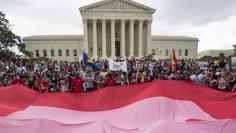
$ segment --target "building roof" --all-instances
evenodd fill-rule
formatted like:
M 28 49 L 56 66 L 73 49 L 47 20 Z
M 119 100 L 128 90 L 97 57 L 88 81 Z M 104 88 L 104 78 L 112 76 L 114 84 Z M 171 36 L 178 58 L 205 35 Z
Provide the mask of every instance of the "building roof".
M 152 36 L 152 40 L 153 40 L 156 41 L 154 40 L 163 41 L 199 41 L 199 39 L 197 38 L 186 36 L 166 36 L 160 35 L 162 36 Z
M 131 4 L 133 8 L 142 9 L 142 11 L 145 11 L 153 13 L 155 12 L 155 9 L 152 8 L 142 4 L 136 2 L 131 0 L 102 0 L 100 1 L 99 1 L 95 3 L 85 6 L 80 8 L 80 11 L 89 10 L 93 9 L 95 11 L 101 11 L 100 9 L 104 10 L 105 9 L 109 9 L 109 8 L 113 11 L 118 9 L 118 10 L 122 11 L 126 11 L 126 7 L 125 9 L 124 6 L 121 6 L 121 3 L 128 4 L 131 6 Z M 115 7 L 117 8 L 113 8 L 109 7 L 109 4 L 115 4 Z
M 25 37 L 24 36 L 23 41 L 49 41 L 64 40 L 79 40 L 83 39 L 83 35 L 34 35 L 32 36 Z
M 23 40 L 24 41 L 71 41 L 75 40 L 79 41 L 83 39 L 83 35 L 35 35 L 33 36 L 24 37 Z M 198 38 L 191 37 L 185 36 L 152 36 L 152 40 L 155 41 L 199 41 Z
M 207 53 L 212 52 L 233 52 L 235 50 L 233 49 L 211 49 L 207 50 L 204 50 L 199 53 L 202 53 L 209 52 Z
M 205 50 L 198 53 L 198 58 L 200 58 L 206 56 L 210 56 L 214 57 L 219 56 L 220 53 L 223 53 L 227 56 L 235 54 L 234 53 L 234 49 L 211 49 L 209 50 Z

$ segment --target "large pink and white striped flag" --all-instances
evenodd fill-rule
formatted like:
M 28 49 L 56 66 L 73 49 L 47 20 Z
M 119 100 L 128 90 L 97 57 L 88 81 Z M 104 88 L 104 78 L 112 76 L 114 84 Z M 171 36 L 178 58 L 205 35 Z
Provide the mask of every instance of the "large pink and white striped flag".
M 139 85 L 120 87 L 110 87 L 90 93 L 84 94 L 52 93 L 40 93 L 21 86 L 13 86 L 0 88 L 0 133 L 236 133 L 236 93 L 220 92 L 184 81 L 155 81 L 155 82 Z

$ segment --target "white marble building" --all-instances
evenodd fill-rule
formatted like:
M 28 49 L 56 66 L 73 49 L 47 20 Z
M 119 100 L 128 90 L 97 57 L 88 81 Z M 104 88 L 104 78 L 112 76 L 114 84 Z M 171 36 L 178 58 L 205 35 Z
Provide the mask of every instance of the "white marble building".
M 170 49 L 175 49 L 178 58 L 197 58 L 198 42 L 198 38 L 179 36 L 152 36 L 151 34 L 153 15 L 156 10 L 130 0 L 104 0 L 99 2 L 80 8 L 80 12 L 82 16 L 83 20 L 84 35 L 40 35 L 25 37 L 23 40 L 26 45 L 26 49 L 33 52 L 36 57 L 41 56 L 46 56 L 58 60 L 65 60 L 72 61 L 79 58 L 81 48 L 88 52 L 91 57 L 112 58 L 117 56 L 136 57 L 142 57 L 153 52 L 156 53 L 156 58 L 169 58 Z

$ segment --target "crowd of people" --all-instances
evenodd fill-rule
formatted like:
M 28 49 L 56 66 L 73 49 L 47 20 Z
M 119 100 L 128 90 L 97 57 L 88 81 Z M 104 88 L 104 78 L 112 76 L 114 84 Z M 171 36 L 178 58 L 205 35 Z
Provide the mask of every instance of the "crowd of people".
M 6 62 L 0 61 L 0 86 L 5 86 L 21 84 L 38 91 L 43 92 L 75 92 L 79 93 L 84 92 L 88 92 L 110 86 L 120 86 L 138 84 L 146 83 L 155 80 L 189 80 L 197 84 L 208 86 L 214 89 L 233 91 L 236 89 L 236 71 L 231 67 L 229 62 L 227 59 L 203 61 L 199 60 L 177 60 L 177 65 L 173 68 L 169 60 L 156 60 L 151 58 L 139 59 L 133 57 L 127 60 L 127 65 L 128 71 L 127 73 L 120 71 L 109 71 L 109 64 L 107 60 L 99 60 L 95 61 L 98 67 L 99 65 L 100 71 L 93 71 L 92 67 L 86 66 L 82 62 L 53 61 L 18 61 L 14 62 L 10 61 Z M 116 61 L 121 60 L 118 57 Z

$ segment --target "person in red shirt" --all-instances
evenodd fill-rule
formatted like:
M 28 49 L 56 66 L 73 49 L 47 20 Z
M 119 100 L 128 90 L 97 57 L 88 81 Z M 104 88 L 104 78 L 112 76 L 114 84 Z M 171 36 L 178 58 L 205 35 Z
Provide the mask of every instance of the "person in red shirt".
M 11 85 L 15 85 L 22 84 L 22 82 L 19 76 L 17 76 L 13 77 L 13 81 L 12 79 Z
M 48 92 L 48 85 L 49 85 L 47 81 L 46 81 L 41 77 L 38 78 L 39 90 L 41 93 L 45 91 Z
M 97 90 L 98 88 L 98 84 L 97 80 L 100 75 L 100 72 L 97 72 L 94 76 L 93 89 L 93 90 Z
M 83 81 L 84 83 L 83 79 L 76 75 L 73 79 L 72 82 L 72 86 L 74 90 L 75 93 L 81 93 L 83 90 Z
M 130 64 L 134 65 L 136 62 L 135 57 L 133 56 L 130 61 Z
M 72 68 L 70 64 L 67 64 L 65 68 L 65 69 L 67 73 L 71 73 L 72 72 Z
M 105 82 L 105 84 L 106 88 L 108 86 L 114 86 L 115 85 L 115 81 L 109 73 L 106 77 Z

